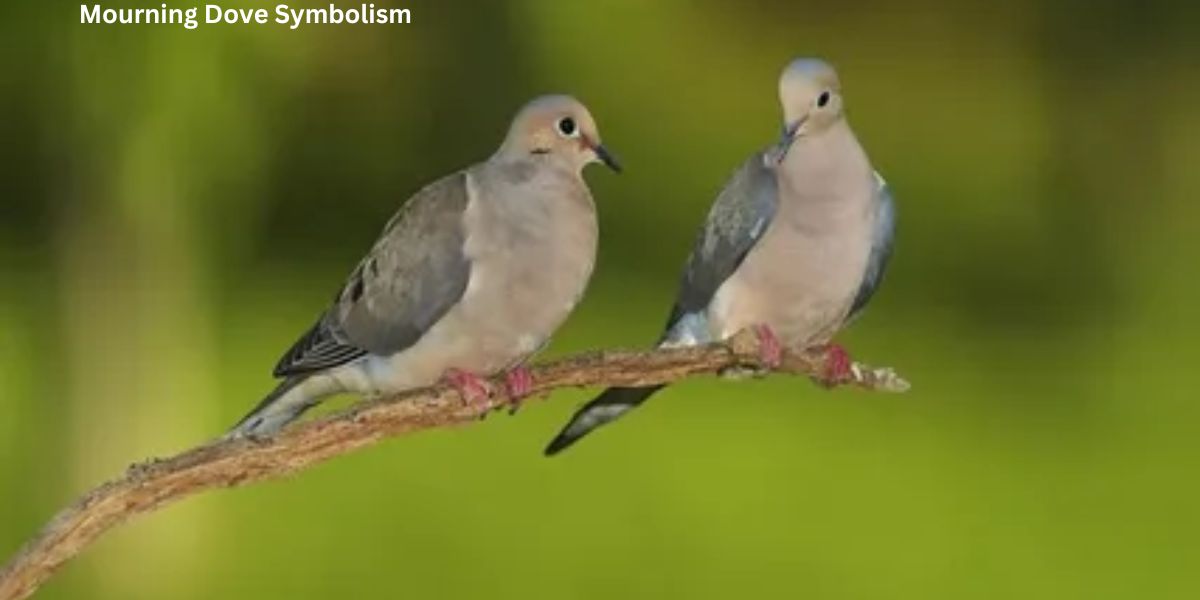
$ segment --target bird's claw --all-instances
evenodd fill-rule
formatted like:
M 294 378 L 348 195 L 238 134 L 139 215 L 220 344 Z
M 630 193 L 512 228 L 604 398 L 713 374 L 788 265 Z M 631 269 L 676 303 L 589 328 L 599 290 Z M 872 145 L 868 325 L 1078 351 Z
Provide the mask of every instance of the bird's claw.
M 444 375 L 443 380 L 458 392 L 465 405 L 482 407 L 484 415 L 493 408 L 492 400 L 493 392 L 491 384 L 485 379 L 473 373 L 457 369 L 450 369 Z
M 508 399 L 510 403 L 509 414 L 513 416 L 519 409 L 523 400 L 531 394 L 534 384 L 534 380 L 532 374 L 528 368 L 524 366 L 518 366 L 505 373 L 505 383 Z
M 758 350 L 760 362 L 765 369 L 770 370 L 774 370 L 781 366 L 783 355 L 783 345 L 773 331 L 768 325 L 755 325 L 754 330 L 759 346 Z
M 853 377 L 853 361 L 845 348 L 834 342 L 823 346 L 825 364 L 821 375 L 813 378 L 820 384 L 826 387 L 833 387 L 839 384 L 849 382 Z

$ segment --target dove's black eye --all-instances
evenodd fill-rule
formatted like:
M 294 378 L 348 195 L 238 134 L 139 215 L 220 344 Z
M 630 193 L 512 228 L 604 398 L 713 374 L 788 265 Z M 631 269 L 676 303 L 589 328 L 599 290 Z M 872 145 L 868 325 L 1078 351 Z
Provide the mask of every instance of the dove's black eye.
M 828 103 L 830 99 L 830 93 L 827 91 L 823 91 L 819 96 L 817 100 L 817 107 L 825 107 Z
M 563 136 L 570 137 L 574 135 L 577 131 L 577 127 L 575 121 L 569 117 L 564 117 L 558 121 L 557 127 L 559 131 Z

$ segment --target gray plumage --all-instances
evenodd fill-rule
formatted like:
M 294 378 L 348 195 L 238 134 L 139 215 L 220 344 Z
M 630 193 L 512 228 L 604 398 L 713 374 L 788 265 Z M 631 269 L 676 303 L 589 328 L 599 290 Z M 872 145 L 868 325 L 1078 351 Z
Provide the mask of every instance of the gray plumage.
M 468 202 L 466 172 L 460 172 L 440 180 L 421 190 L 390 220 L 376 244 L 355 269 L 337 296 L 333 305 L 305 335 L 280 359 L 273 372 L 276 377 L 301 375 L 338 366 L 367 354 L 388 355 L 408 348 L 461 298 L 469 280 L 470 262 L 463 252 L 466 236 L 463 221 Z
M 866 272 L 862 284 L 857 293 L 850 310 L 849 319 L 855 318 L 871 299 L 881 282 L 893 249 L 895 224 L 895 205 L 887 184 L 880 176 L 876 213 L 875 227 L 872 233 L 872 243 Z
M 436 181 L 415 194 L 388 223 L 380 237 L 315 324 L 282 356 L 273 373 L 284 381 L 230 432 L 233 436 L 271 434 L 329 395 L 347 391 L 372 396 L 432 385 L 452 370 L 487 376 L 518 365 L 542 347 L 579 300 L 591 275 L 598 238 L 594 203 L 580 172 L 588 163 L 601 161 L 617 167 L 601 144 L 594 120 L 582 104 L 566 96 L 547 96 L 531 102 L 516 116 L 502 147 L 486 161 Z
M 683 317 L 702 313 L 710 303 L 720 286 L 733 274 L 767 229 L 775 214 L 778 203 L 778 191 L 774 175 L 763 154 L 758 153 L 746 161 L 733 175 L 714 203 L 686 264 L 674 307 L 666 328 L 668 340 L 689 334 L 702 335 L 702 330 L 672 332 Z
M 825 343 L 863 308 L 880 285 L 891 251 L 894 226 L 894 205 L 885 183 L 874 171 L 843 115 L 840 83 L 832 67 L 818 60 L 802 59 L 789 64 L 780 79 L 780 98 L 784 111 L 784 136 L 779 144 L 754 155 L 736 171 L 715 202 L 691 254 L 659 346 L 694 345 L 725 339 L 749 327 L 767 326 L 786 347 L 801 349 Z M 624 415 L 663 386 L 644 388 L 612 388 L 581 408 L 546 449 L 547 455 L 558 453 L 591 431 Z

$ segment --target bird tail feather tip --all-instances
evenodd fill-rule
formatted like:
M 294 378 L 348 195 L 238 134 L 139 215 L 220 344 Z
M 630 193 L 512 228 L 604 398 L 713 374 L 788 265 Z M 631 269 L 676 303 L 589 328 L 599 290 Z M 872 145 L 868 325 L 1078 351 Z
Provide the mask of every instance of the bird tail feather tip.
M 235 424 L 227 434 L 225 438 L 263 437 L 274 433 L 295 419 L 314 404 L 300 397 L 298 385 L 302 382 L 302 378 L 290 378 L 282 382 L 271 392 L 251 411 Z M 291 394 L 294 390 L 298 394 Z
M 548 445 L 543 452 L 547 456 L 552 456 L 564 450 L 592 431 L 617 419 L 630 410 L 641 404 L 664 386 L 654 386 L 638 388 L 611 388 L 606 390 L 599 396 L 578 410 L 564 428 Z

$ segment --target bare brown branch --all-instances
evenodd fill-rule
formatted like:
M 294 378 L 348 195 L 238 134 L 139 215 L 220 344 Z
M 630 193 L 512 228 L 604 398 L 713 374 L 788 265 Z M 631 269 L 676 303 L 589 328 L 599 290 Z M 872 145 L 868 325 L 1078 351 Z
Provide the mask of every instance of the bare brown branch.
M 133 465 L 121 476 L 94 489 L 59 514 L 0 571 L 0 600 L 28 598 L 62 565 L 111 528 L 131 518 L 208 489 L 236 486 L 282 476 L 391 437 L 419 430 L 476 422 L 485 408 L 466 405 L 454 390 L 436 386 L 358 405 L 337 414 L 296 425 L 268 441 L 218 440 L 168 458 L 149 460 Z M 573 386 L 634 386 L 667 383 L 697 374 L 714 373 L 731 368 L 758 368 L 757 345 L 753 335 L 739 335 L 726 344 L 642 352 L 601 352 L 578 355 L 533 367 L 535 395 Z M 908 384 L 889 369 L 872 369 L 855 363 L 850 376 L 834 383 L 887 391 L 906 391 Z M 779 372 L 815 376 L 825 369 L 822 354 L 788 354 Z

